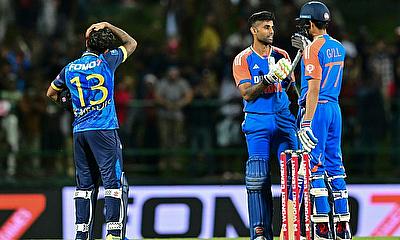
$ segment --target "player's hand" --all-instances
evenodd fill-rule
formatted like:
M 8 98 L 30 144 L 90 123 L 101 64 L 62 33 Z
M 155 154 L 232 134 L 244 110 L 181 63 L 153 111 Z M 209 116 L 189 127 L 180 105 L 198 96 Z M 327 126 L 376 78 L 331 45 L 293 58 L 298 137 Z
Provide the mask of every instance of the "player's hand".
M 308 38 L 298 33 L 294 33 L 296 34 L 292 35 L 291 40 L 292 46 L 301 50 L 302 51 L 304 50 L 306 46 L 308 46 L 311 42 Z
M 290 73 L 292 68 L 291 64 L 289 60 L 285 58 L 281 58 L 270 70 L 268 74 L 263 78 L 263 83 L 264 85 L 268 85 L 272 84 L 276 82 L 280 82 L 287 77 L 289 73 Z
M 68 88 L 65 88 L 67 89 L 63 89 L 60 93 L 59 91 L 58 98 L 58 103 L 66 110 L 72 112 L 73 108 L 72 105 L 72 101 L 70 92 Z
M 302 145 L 304 150 L 308 152 L 311 152 L 312 149 L 314 149 L 318 142 L 318 140 L 314 135 L 312 131 L 311 125 L 311 121 L 307 120 L 301 122 L 300 129 L 298 132 L 298 136 L 300 141 Z
M 110 24 L 107 22 L 100 22 L 98 23 L 92 24 L 87 30 L 85 36 L 87 39 L 89 36 L 90 32 L 94 30 L 97 31 L 104 28 L 108 27 Z

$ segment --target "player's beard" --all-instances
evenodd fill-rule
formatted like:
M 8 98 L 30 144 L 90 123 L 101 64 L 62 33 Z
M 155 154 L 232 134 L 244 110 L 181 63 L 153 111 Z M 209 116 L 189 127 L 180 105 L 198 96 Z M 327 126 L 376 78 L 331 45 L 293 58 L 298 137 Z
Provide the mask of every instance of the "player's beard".
M 273 41 L 273 36 L 265 36 L 267 37 L 259 38 L 258 37 L 258 41 L 262 43 L 262 44 L 266 46 L 271 45 L 272 45 Z

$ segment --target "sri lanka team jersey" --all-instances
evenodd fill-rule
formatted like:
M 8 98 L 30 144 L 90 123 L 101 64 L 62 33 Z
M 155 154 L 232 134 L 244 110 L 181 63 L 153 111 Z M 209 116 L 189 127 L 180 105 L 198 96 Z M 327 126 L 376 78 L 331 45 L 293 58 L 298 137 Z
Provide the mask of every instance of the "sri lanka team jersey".
M 80 132 L 90 130 L 100 130 L 115 129 L 119 127 L 114 104 L 114 73 L 116 69 L 127 57 L 126 49 L 122 45 L 118 48 L 99 55 L 89 52 L 85 52 L 82 57 L 70 63 L 65 67 L 51 84 L 53 89 L 60 91 L 67 86 L 71 94 L 74 115 L 73 132 Z
M 342 83 L 342 79 L 345 55 L 345 50 L 342 44 L 335 39 L 326 34 L 317 37 L 311 44 L 304 49 L 303 56 L 301 63 L 301 95 L 299 99 L 299 105 L 305 106 L 306 96 L 308 89 L 308 80 L 313 79 L 321 80 L 320 85 L 319 102 L 338 102 L 338 99 Z
M 282 58 L 286 58 L 290 60 L 288 53 L 285 51 L 276 47 L 271 47 L 270 55 L 262 56 L 260 55 L 250 46 L 236 56 L 233 63 L 233 75 L 237 86 L 244 83 L 249 82 L 253 85 L 258 84 L 268 73 L 271 67 Z M 288 97 L 284 88 L 283 88 L 281 83 L 276 83 L 269 86 L 256 98 L 250 101 L 243 100 L 244 106 L 243 111 L 247 113 L 258 113 L 267 114 L 276 113 L 289 106 L 289 102 Z M 292 74 L 291 80 L 286 79 L 286 81 L 294 82 L 295 80 Z

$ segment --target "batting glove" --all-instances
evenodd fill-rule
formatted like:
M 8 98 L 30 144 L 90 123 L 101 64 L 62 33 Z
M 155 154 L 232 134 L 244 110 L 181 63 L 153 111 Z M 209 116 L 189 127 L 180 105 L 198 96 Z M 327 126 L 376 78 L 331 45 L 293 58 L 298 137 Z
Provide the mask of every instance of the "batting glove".
M 281 58 L 271 69 L 267 75 L 263 78 L 263 83 L 264 85 L 268 85 L 272 84 L 276 82 L 280 82 L 288 76 L 291 71 L 292 67 L 290 62 L 289 60 L 285 58 Z
M 302 51 L 304 50 L 306 46 L 308 46 L 311 42 L 308 38 L 298 33 L 294 33 L 296 34 L 292 35 L 291 40 L 292 46 L 301 50 Z
M 309 120 L 305 120 L 304 122 L 303 120 L 300 126 L 300 130 L 298 132 L 298 136 L 300 141 L 302 145 L 304 150 L 308 152 L 311 152 L 312 149 L 314 149 L 318 142 L 318 140 L 314 135 L 312 131 L 311 125 L 311 121 Z

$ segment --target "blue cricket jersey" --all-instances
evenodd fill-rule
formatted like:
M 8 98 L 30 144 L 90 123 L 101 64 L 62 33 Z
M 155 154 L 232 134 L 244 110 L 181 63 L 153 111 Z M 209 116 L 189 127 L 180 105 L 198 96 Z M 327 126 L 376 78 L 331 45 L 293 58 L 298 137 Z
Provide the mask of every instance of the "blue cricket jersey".
M 299 106 L 305 106 L 306 97 L 308 90 L 308 80 L 313 79 L 321 80 L 320 85 L 319 102 L 338 102 L 338 98 L 340 93 L 342 82 L 345 54 L 345 50 L 343 46 L 340 42 L 326 34 L 324 34 L 314 39 L 314 40 L 310 45 L 306 47 L 303 53 L 303 57 L 301 63 L 301 92 L 299 100 Z
M 82 57 L 70 63 L 65 67 L 51 84 L 52 88 L 59 92 L 67 86 L 71 94 L 74 115 L 73 132 L 79 132 L 91 130 L 105 130 L 116 129 L 119 127 L 115 109 L 114 98 L 114 73 L 116 69 L 127 57 L 126 49 L 122 45 L 118 48 L 99 55 L 89 52 L 85 52 Z
M 249 82 L 253 85 L 257 84 L 268 74 L 270 67 L 280 60 L 282 58 L 286 58 L 290 60 L 288 53 L 285 51 L 276 47 L 271 46 L 271 50 L 268 55 L 262 56 L 255 52 L 255 51 L 251 45 L 236 56 L 233 63 L 233 75 L 237 86 L 244 83 Z M 288 107 L 290 103 L 286 92 L 281 83 L 276 83 L 269 86 L 256 98 L 250 101 L 243 100 L 244 106 L 243 111 L 247 113 L 255 113 L 268 114 L 280 112 L 283 109 Z M 290 80 L 293 84 L 295 80 L 293 74 Z

